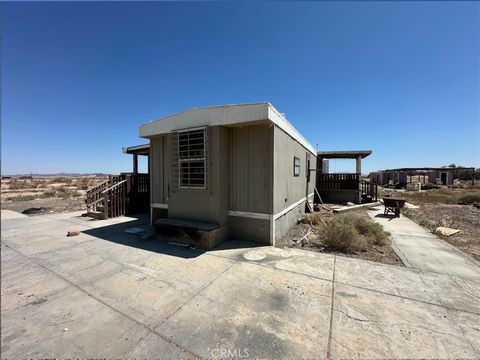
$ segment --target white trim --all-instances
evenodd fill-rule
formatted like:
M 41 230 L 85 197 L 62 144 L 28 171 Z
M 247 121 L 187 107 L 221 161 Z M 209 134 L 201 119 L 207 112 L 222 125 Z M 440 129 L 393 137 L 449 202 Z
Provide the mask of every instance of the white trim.
M 276 220 L 280 217 L 284 215 L 298 206 L 302 203 L 306 201 L 306 196 L 295 203 L 292 204 L 288 207 L 284 209 L 275 215 L 274 216 L 274 220 Z
M 313 191 L 310 195 L 309 193 L 307 197 L 309 198 L 314 196 L 314 192 Z
M 140 145 L 127 147 L 122 147 L 122 151 L 125 155 L 128 151 L 142 150 L 151 148 L 150 147 L 150 144 L 144 144 Z
M 201 126 L 197 127 L 191 127 L 179 129 L 175 129 L 171 131 L 173 132 L 177 132 L 179 133 L 193 131 L 200 130 L 204 129 L 203 130 L 207 129 L 207 126 Z
M 230 105 L 226 106 L 217 106 L 191 109 L 181 112 L 141 125 L 139 132 L 140 137 L 148 138 L 154 136 L 167 133 L 181 129 L 196 128 L 210 126 L 225 126 L 243 123 L 250 123 L 268 120 L 275 124 L 303 146 L 313 154 L 316 154 L 316 150 L 292 125 L 285 117 L 268 102 L 263 103 Z
M 234 211 L 230 210 L 228 213 L 229 216 L 241 217 L 255 219 L 263 220 L 267 220 L 271 217 L 270 216 L 269 214 L 260 213 L 246 212 L 238 211 Z
M 302 136 L 298 130 L 294 128 L 292 124 L 287 120 L 285 116 L 276 109 L 270 104 L 269 105 L 268 111 L 269 115 L 269 119 L 299 143 L 303 146 L 309 151 L 316 156 L 316 148 L 312 145 Z
M 270 215 L 270 242 L 273 247 L 275 247 L 275 238 L 276 240 L 275 231 L 275 220 L 273 215 Z
M 156 203 L 151 203 L 151 208 L 168 209 L 168 204 Z

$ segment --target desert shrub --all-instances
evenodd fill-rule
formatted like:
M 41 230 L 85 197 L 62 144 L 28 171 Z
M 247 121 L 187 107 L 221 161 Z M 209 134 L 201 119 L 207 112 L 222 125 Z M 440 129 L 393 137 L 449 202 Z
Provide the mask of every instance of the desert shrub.
M 369 246 L 374 245 L 382 246 L 389 243 L 389 233 L 385 232 L 382 226 L 361 215 L 349 213 L 345 214 L 337 215 L 332 218 L 321 221 L 317 227 L 319 234 L 319 238 L 322 244 L 332 249 L 347 253 L 354 253 L 360 251 L 365 251 Z
M 480 192 L 478 193 L 474 193 L 466 194 L 460 197 L 457 202 L 458 204 L 465 205 L 474 204 L 472 203 L 480 202 Z
M 35 199 L 37 197 L 33 195 L 17 195 L 19 196 L 11 197 L 6 198 L 6 200 L 15 202 L 26 201 L 30 201 Z
M 37 188 L 45 188 L 46 186 L 46 182 L 43 178 L 42 180 L 37 181 Z
M 42 198 L 46 198 L 53 197 L 55 196 L 56 192 L 54 189 L 50 189 L 46 191 L 41 195 Z
M 348 253 L 353 253 L 359 251 L 365 250 L 367 246 L 367 239 L 359 233 L 351 222 L 345 221 L 345 219 L 338 217 L 329 221 L 322 226 L 320 230 L 320 239 L 323 244 L 333 249 Z
M 87 190 L 89 188 L 90 184 L 90 179 L 88 178 L 80 178 L 77 183 L 77 187 L 78 187 L 83 190 Z
M 30 183 L 26 181 L 28 180 L 26 179 L 12 179 L 10 183 L 10 189 L 16 190 L 17 189 L 22 189 L 30 187 Z
M 67 190 L 63 190 L 63 191 L 58 193 L 57 195 L 62 198 L 64 199 L 73 197 L 77 197 L 81 196 L 81 193 L 75 190 L 73 191 Z
M 347 222 L 351 222 L 357 231 L 363 236 L 367 237 L 369 241 L 368 242 L 372 244 L 381 246 L 385 245 L 389 243 L 388 239 L 389 233 L 385 232 L 380 224 L 375 223 L 364 217 L 356 215 L 352 215 L 348 216 L 345 214 L 346 219 L 344 220 Z
M 307 224 L 318 225 L 323 223 L 322 215 L 319 213 L 306 213 L 299 222 L 302 223 Z

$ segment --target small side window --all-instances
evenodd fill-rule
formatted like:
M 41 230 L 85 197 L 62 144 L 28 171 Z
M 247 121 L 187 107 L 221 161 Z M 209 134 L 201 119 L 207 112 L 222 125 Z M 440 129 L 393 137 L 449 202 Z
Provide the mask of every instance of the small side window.
M 296 176 L 300 176 L 300 158 L 296 157 L 294 157 L 294 174 L 295 178 Z

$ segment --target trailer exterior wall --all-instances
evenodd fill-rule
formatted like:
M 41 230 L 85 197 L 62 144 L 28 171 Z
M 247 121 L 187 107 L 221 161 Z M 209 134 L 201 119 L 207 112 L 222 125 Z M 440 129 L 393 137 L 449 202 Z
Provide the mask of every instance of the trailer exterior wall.
M 270 245 L 270 217 L 273 207 L 273 198 L 272 194 L 273 186 L 273 127 L 269 124 L 262 124 L 230 128 L 230 141 L 229 145 L 230 153 L 230 212 L 241 216 L 229 216 L 230 231 L 232 238 L 243 240 L 251 240 Z M 264 214 L 263 218 L 252 218 L 252 214 Z
M 151 197 L 151 203 L 156 204 L 162 204 L 167 205 L 169 201 L 169 186 L 171 170 L 170 141 L 170 134 L 156 137 L 150 139 L 150 167 L 149 171 L 150 175 Z
M 182 189 L 184 188 L 171 189 L 171 195 L 169 201 L 169 217 L 226 225 L 228 218 L 228 180 L 229 176 L 228 167 L 228 130 L 218 126 L 208 127 L 208 149 L 207 164 L 208 170 L 207 174 L 208 178 L 206 189 Z
M 245 212 L 271 214 L 273 205 L 272 192 L 273 162 L 272 153 L 273 155 L 273 126 L 266 124 L 230 128 L 230 210 Z
M 274 220 L 273 230 L 275 235 L 275 239 L 281 238 L 297 221 L 304 214 L 305 206 L 304 200 L 308 194 L 313 201 L 313 195 L 315 183 L 315 172 L 310 174 L 310 181 L 307 185 L 307 157 L 310 161 L 310 169 L 316 169 L 317 164 L 316 154 L 311 152 L 290 136 L 281 129 L 275 126 L 274 135 L 274 179 L 273 204 L 274 209 L 273 214 L 277 216 Z M 294 157 L 300 158 L 300 172 L 299 176 L 294 176 Z M 283 211 L 286 213 L 279 216 Z

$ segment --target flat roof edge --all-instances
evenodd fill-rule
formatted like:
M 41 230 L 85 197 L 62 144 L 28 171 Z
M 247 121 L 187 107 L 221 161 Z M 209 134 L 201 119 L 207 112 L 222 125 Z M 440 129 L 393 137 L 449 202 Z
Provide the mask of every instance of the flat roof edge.
M 259 102 L 257 103 L 211 106 L 207 107 L 193 108 L 141 125 L 139 131 L 139 136 L 143 138 L 148 138 L 178 130 L 192 127 L 213 126 L 224 126 L 268 120 L 275 124 L 308 150 L 312 153 L 316 155 L 316 150 L 314 146 L 308 142 L 282 114 L 270 102 Z M 197 116 L 192 116 L 195 112 Z

